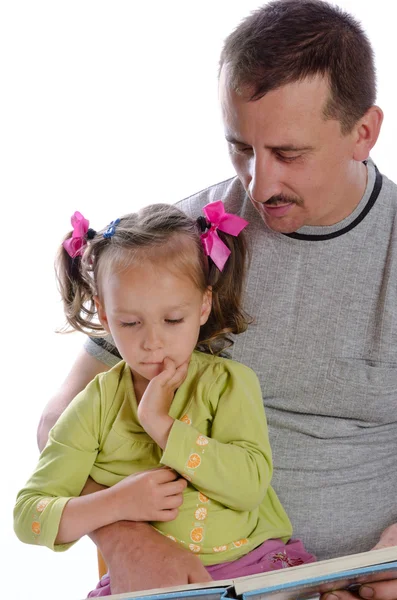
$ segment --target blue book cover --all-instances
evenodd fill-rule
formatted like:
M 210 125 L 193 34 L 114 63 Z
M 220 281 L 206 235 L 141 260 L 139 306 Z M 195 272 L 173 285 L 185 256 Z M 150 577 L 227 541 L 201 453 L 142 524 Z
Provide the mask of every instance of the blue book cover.
M 277 571 L 234 580 L 234 590 L 236 597 L 240 597 L 244 600 L 307 600 L 317 598 L 320 594 L 333 589 L 348 588 L 353 590 L 363 583 L 381 575 L 385 579 L 397 578 L 397 547 L 394 547 L 341 557 Z
M 319 594 L 333 589 L 352 588 L 374 578 L 390 579 L 397 578 L 397 546 L 396 546 L 317 562 L 234 579 L 221 581 L 215 581 L 203 584 L 192 584 L 183 586 L 108 596 L 109 600 L 241 600 L 310 600 L 318 598 Z

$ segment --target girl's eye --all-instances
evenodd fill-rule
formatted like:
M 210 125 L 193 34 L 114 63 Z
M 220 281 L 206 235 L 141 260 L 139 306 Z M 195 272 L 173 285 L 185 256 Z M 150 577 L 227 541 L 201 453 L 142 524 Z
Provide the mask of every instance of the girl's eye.
M 120 323 L 121 327 L 133 327 L 137 325 L 139 323 L 137 322 L 122 322 Z
M 182 323 L 184 319 L 182 318 L 178 319 L 165 319 L 165 322 L 169 324 L 175 324 Z

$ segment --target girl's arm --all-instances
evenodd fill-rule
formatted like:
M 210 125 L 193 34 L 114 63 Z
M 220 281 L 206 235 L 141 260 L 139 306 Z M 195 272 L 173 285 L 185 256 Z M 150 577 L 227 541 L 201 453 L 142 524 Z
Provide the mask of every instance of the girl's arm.
M 266 493 L 272 476 L 272 458 L 261 391 L 258 379 L 252 370 L 231 360 L 216 378 L 209 392 L 210 401 L 215 408 L 215 412 L 211 426 L 211 437 L 203 436 L 194 426 L 178 420 L 173 423 L 161 461 L 186 477 L 198 489 L 205 495 L 234 510 L 247 511 L 259 506 Z
M 63 510 L 56 539 L 54 544 L 66 544 L 107 525 L 120 521 L 167 521 L 175 519 L 178 513 L 178 507 L 183 503 L 182 493 L 187 484 L 183 479 L 177 479 L 178 475 L 172 470 L 165 468 L 159 468 L 128 476 L 112 487 L 86 495 L 70 499 Z
M 40 451 L 42 451 L 47 442 L 50 429 L 54 426 L 56 422 L 75 396 L 86 387 L 91 380 L 98 374 L 107 370 L 109 367 L 89 354 L 85 349 L 82 349 L 75 361 L 68 375 L 57 392 L 51 399 L 45 407 L 41 416 L 37 432 L 37 441 Z
M 108 488 L 90 494 L 70 499 L 63 510 L 54 544 L 61 545 L 73 542 L 99 528 L 110 524 L 120 519 L 113 515 L 116 512 L 113 505 L 109 493 L 113 488 Z
M 54 547 L 63 510 L 70 499 L 79 495 L 83 488 L 98 454 L 99 446 L 99 421 L 101 398 L 101 389 L 99 379 L 95 378 L 74 400 L 63 413 L 50 433 L 48 442 L 40 456 L 37 467 L 25 486 L 19 493 L 14 511 L 14 526 L 17 536 L 24 542 Z
M 65 544 L 73 542 L 83 535 L 120 520 L 131 520 L 166 521 L 174 519 L 182 502 L 182 493 L 187 484 L 172 470 L 165 468 L 155 469 L 127 477 L 110 488 L 79 497 L 96 460 L 102 435 L 102 424 L 106 419 L 110 410 L 117 411 L 115 400 L 115 389 L 120 376 L 114 372 L 111 377 L 97 378 L 86 387 L 68 407 L 50 433 L 49 441 L 41 455 L 36 469 L 24 488 L 19 492 L 14 512 L 14 526 L 16 534 L 23 542 L 46 546 L 58 550 L 66 549 Z

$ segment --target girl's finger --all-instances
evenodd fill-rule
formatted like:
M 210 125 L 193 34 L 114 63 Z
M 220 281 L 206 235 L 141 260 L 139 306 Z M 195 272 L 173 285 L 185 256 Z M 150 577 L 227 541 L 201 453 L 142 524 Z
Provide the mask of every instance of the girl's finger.
M 163 484 L 162 493 L 166 496 L 177 496 L 181 495 L 184 490 L 187 486 L 187 482 L 184 478 L 180 478 L 175 481 L 169 482 Z
M 165 357 L 163 362 L 164 366 L 164 371 L 169 371 L 173 373 L 175 372 L 176 368 L 175 362 L 170 358 L 169 357 Z
M 186 377 L 188 368 L 188 362 L 182 363 L 177 369 L 174 362 L 167 357 L 164 360 L 164 365 L 165 367 L 161 374 L 157 376 L 159 381 L 162 385 L 166 385 L 172 389 L 176 389 L 183 382 Z

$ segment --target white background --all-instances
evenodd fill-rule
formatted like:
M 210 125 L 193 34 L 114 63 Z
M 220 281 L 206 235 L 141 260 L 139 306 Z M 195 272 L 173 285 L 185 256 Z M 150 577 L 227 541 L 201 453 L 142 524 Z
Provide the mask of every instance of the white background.
M 93 544 L 86 538 L 64 554 L 21 544 L 12 533 L 12 510 L 16 494 L 34 468 L 38 454 L 35 437 L 37 424 L 43 407 L 64 378 L 82 342 L 82 335 L 56 335 L 55 329 L 64 324 L 53 272 L 53 256 L 75 210 L 83 212 L 95 229 L 147 203 L 163 201 L 171 203 L 234 174 L 227 155 L 217 103 L 217 63 L 223 39 L 243 17 L 260 4 L 254 0 L 180 0 L 143 2 L 120 0 L 105 2 L 101 0 L 38 1 L 4 0 L 0 5 L 0 186 L 1 375 L 2 429 L 0 450 L 2 466 L 0 539 L 3 556 L 0 587 L 3 597 L 48 600 L 79 600 L 95 585 L 97 578 L 96 553 Z M 384 127 L 373 155 L 381 171 L 396 181 L 395 142 L 397 137 L 395 24 L 390 0 L 340 0 L 338 4 L 358 16 L 369 34 L 376 52 L 378 72 L 378 102 L 385 112 Z

